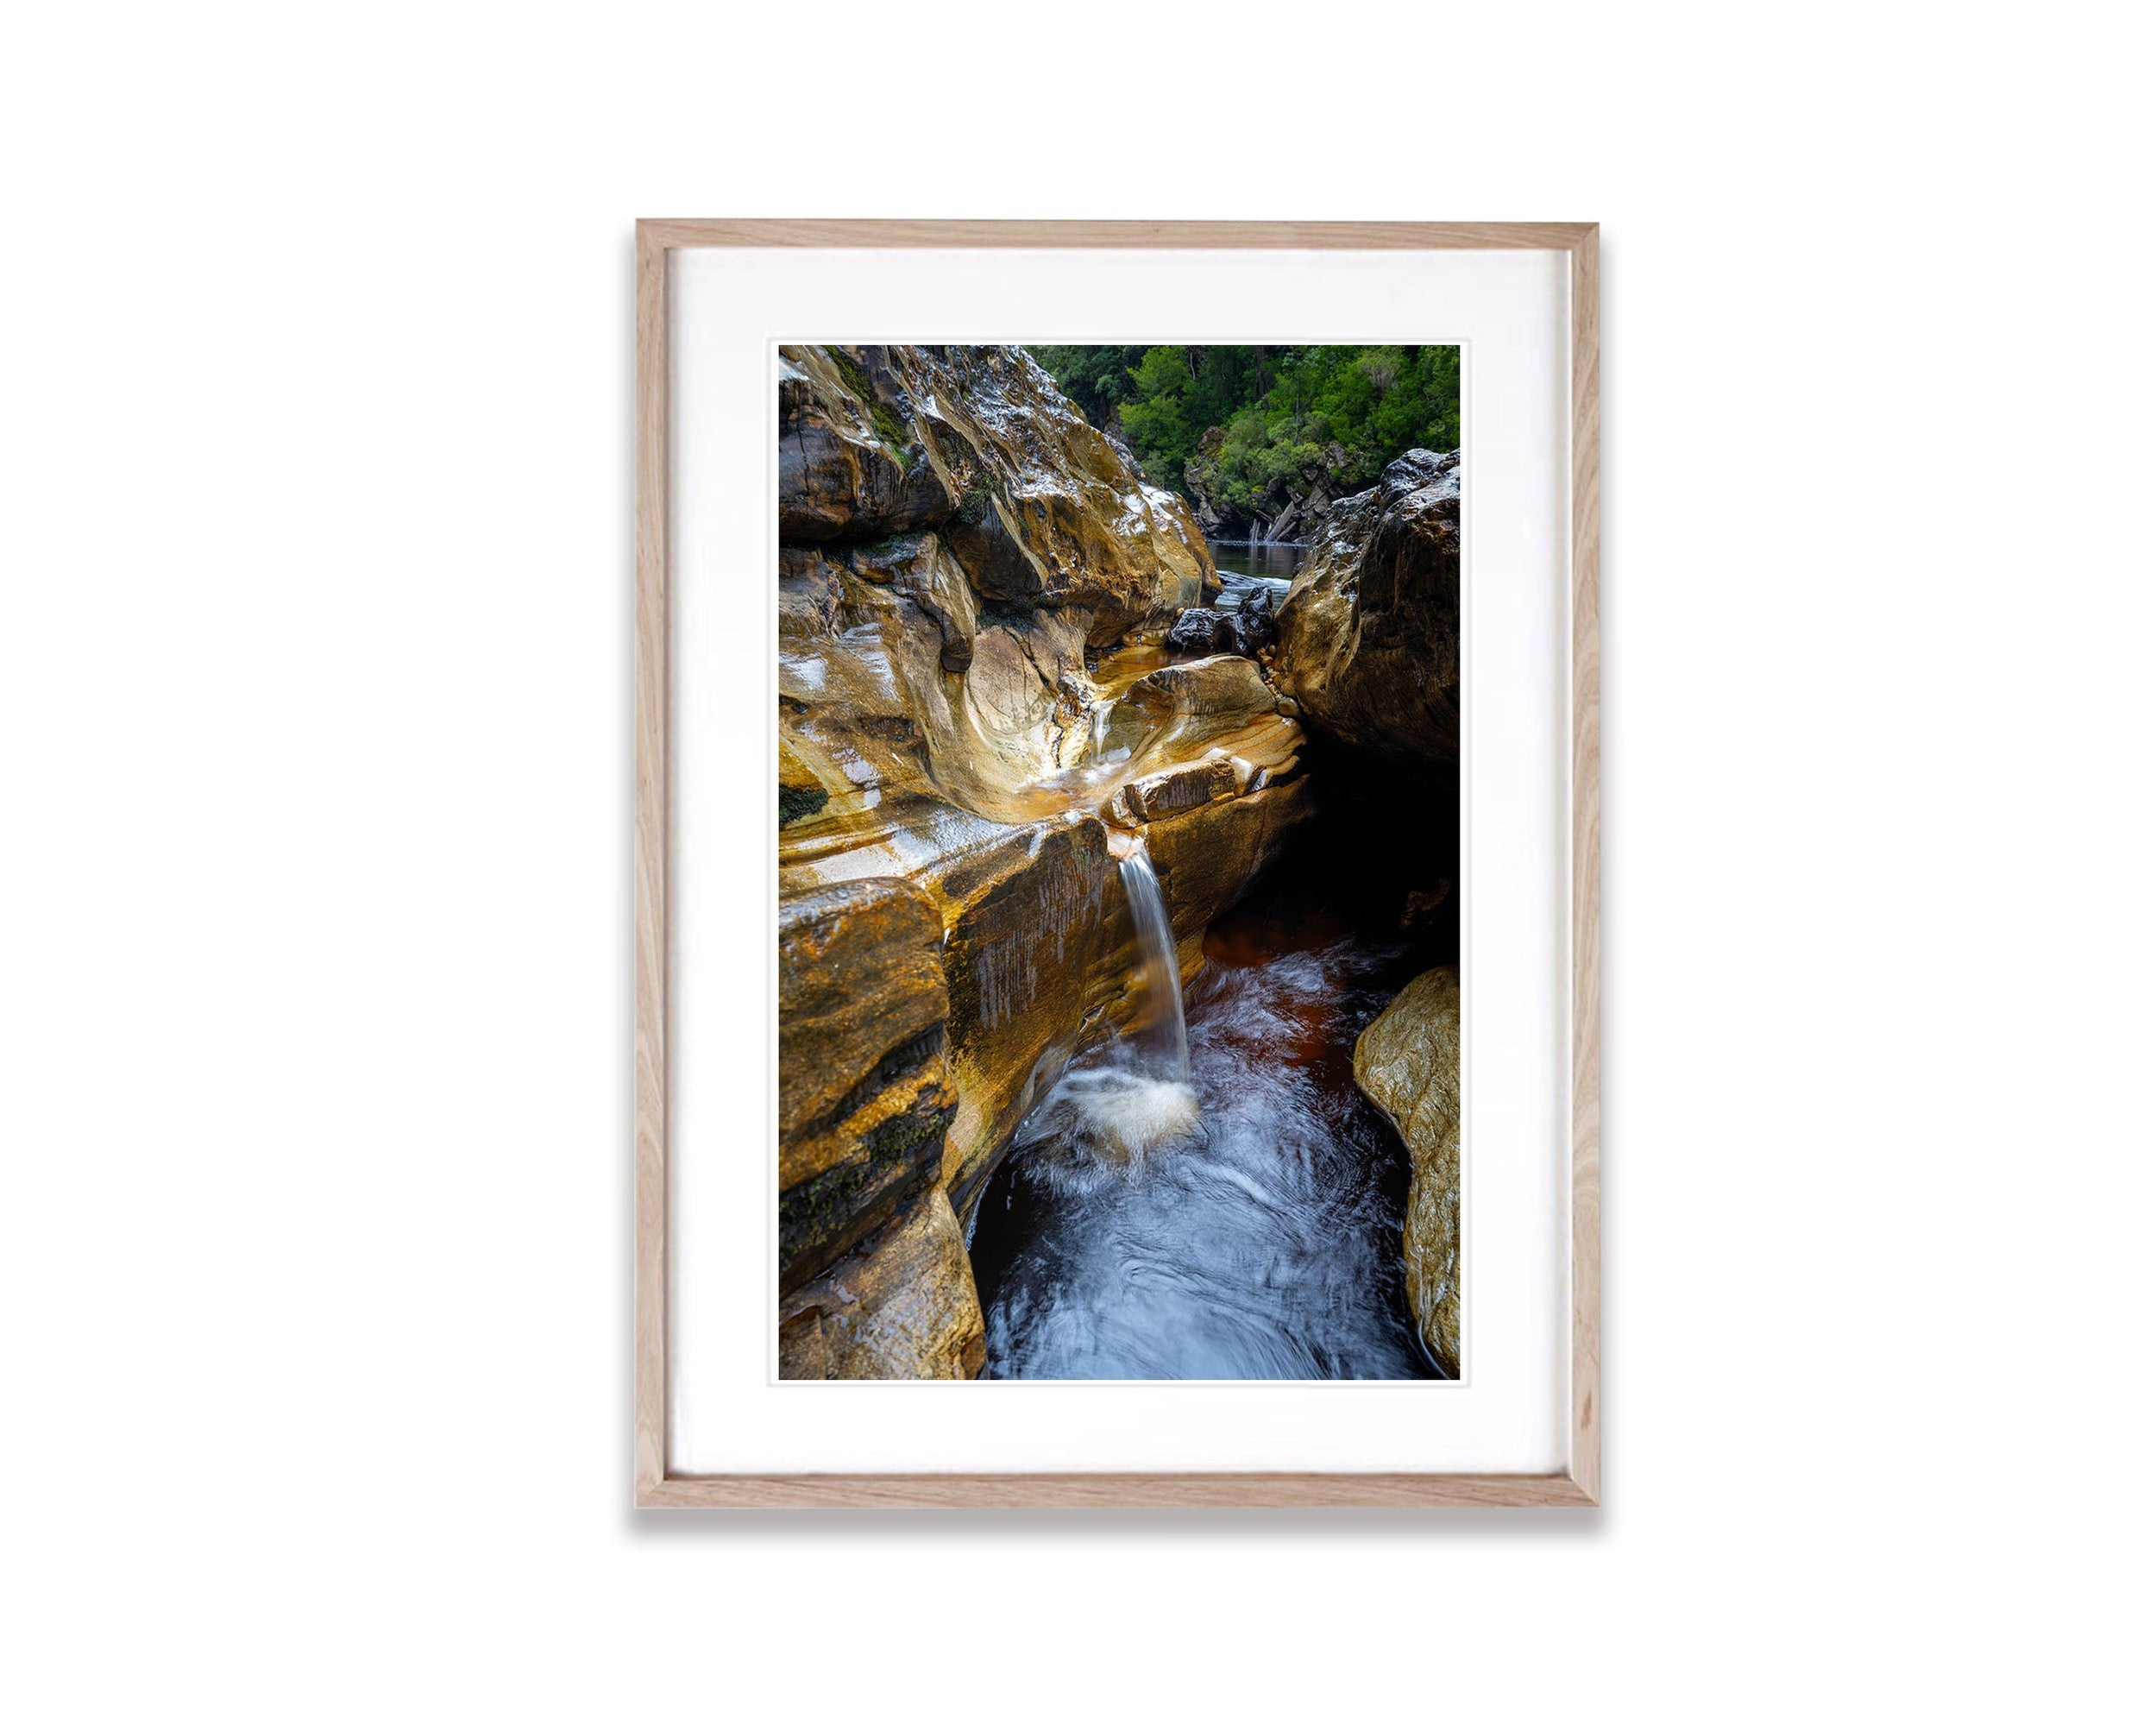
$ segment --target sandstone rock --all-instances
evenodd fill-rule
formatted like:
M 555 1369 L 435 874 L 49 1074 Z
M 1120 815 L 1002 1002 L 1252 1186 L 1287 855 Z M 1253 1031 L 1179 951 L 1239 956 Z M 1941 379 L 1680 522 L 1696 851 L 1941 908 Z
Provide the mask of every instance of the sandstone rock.
M 1253 717 L 1274 712 L 1277 698 L 1249 659 L 1224 655 L 1161 667 L 1134 681 L 1123 699 L 1163 720 L 1179 715 Z
M 925 458 L 920 438 L 889 411 L 858 359 L 839 349 L 783 349 L 779 393 L 780 527 L 782 541 L 797 541 L 871 536 L 947 519 L 957 501 L 944 472 Z
M 1099 820 L 1041 821 L 933 862 L 920 876 L 948 929 L 942 956 L 950 993 L 953 1075 L 959 1099 L 940 1172 L 964 1208 L 1027 1110 L 1050 1087 L 1079 1044 L 1093 997 L 1095 965 L 1107 935 L 1104 913 L 1114 866 Z
M 956 1109 L 945 1055 L 948 997 L 941 960 L 943 922 L 933 903 L 916 888 L 895 879 L 852 882 L 788 902 L 781 906 L 779 1149 L 781 1287 L 795 1287 L 883 1223 L 940 1174 L 946 1130 Z
M 782 348 L 780 505 L 783 542 L 868 539 L 922 527 L 938 527 L 981 600 L 1008 608 L 1084 612 L 1088 638 L 1104 646 L 1133 626 L 1199 602 L 1219 584 L 1197 526 L 1181 500 L 1142 481 L 1128 452 L 1095 430 L 1022 349 L 1006 347 L 801 347 Z
M 1197 972 L 1204 929 L 1244 896 L 1249 885 L 1282 855 L 1297 831 L 1317 813 L 1308 779 L 1259 788 L 1156 820 L 1145 828 L 1145 839 L 1166 898 L 1186 984 Z
M 1460 1369 L 1461 997 L 1457 966 L 1443 966 L 1417 976 L 1359 1037 L 1354 1060 L 1359 1086 L 1390 1117 L 1409 1149 L 1413 1171 L 1403 1243 L 1410 1306 L 1427 1344 L 1446 1371 L 1456 1376 Z
M 931 1191 L 879 1234 L 782 1301 L 779 1334 L 780 1374 L 787 1379 L 970 1378 L 977 1376 L 986 1357 L 983 1321 L 961 1230 L 943 1193 Z
M 1123 784 L 1120 795 L 1122 808 L 1135 822 L 1143 824 L 1207 803 L 1218 796 L 1235 794 L 1235 773 L 1228 759 L 1223 756 L 1166 768 Z
M 789 822 L 820 812 L 829 802 L 829 793 L 812 769 L 789 740 L 781 736 L 779 760 L 779 818 L 782 828 Z
M 1388 466 L 1378 486 L 1334 506 L 1327 516 L 1324 538 L 1296 577 L 1281 611 L 1274 679 L 1314 726 L 1365 753 L 1426 772 L 1456 764 L 1459 751 L 1460 640 L 1460 456 L 1414 450 Z
M 1303 736 L 1248 659 L 1227 657 L 1162 666 L 1153 649 L 1089 654 L 1097 614 L 1085 607 L 989 605 L 941 525 L 864 538 L 834 538 L 782 551 L 779 601 L 782 948 L 795 938 L 795 907 L 849 883 L 902 884 L 933 907 L 946 997 L 940 1076 L 893 1073 L 858 1124 L 801 1106 L 781 1149 L 789 1207 L 783 1229 L 789 1292 L 885 1217 L 940 1194 L 964 1218 L 1025 1112 L 1051 1088 L 1073 1055 L 1128 1019 L 1137 948 L 1102 810 L 1159 834 L 1163 881 L 1179 857 L 1188 874 L 1167 890 L 1182 959 L 1194 971 L 1204 921 L 1246 891 L 1308 808 L 1304 788 L 1290 784 Z M 888 1048 L 834 1053 L 827 1063 L 857 1075 L 826 1085 L 844 1096 L 877 1069 Z M 1125 784 L 1180 771 L 1205 796 L 1158 783 L 1127 800 Z M 932 1127 L 948 1105 L 933 1169 L 922 1174 Z M 874 1150 L 850 1148 L 868 1126 L 889 1130 Z M 814 963 L 782 950 L 784 972 Z

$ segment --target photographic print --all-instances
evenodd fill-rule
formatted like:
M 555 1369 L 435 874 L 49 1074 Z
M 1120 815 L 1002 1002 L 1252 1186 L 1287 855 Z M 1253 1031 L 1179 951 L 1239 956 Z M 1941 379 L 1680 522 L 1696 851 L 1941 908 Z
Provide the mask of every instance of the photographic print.
M 882 346 L 822 343 L 777 349 L 778 1363 L 783 1378 L 1443 1379 L 1461 1375 L 1461 508 L 1472 450 L 1462 421 L 1457 346 Z

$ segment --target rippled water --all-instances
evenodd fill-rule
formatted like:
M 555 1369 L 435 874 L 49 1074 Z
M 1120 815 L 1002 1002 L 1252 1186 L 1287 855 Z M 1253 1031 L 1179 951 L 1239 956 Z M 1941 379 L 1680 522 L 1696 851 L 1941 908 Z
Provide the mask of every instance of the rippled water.
M 1405 1148 L 1351 1078 L 1354 1039 L 1401 984 L 1399 947 L 1382 945 L 1315 912 L 1231 919 L 1208 933 L 1209 967 L 1186 997 L 1190 1092 L 1163 1079 L 1143 1042 L 1113 1044 L 1071 1073 L 1028 1120 L 981 1199 L 971 1250 L 987 1321 L 987 1376 L 1073 1378 L 1401 1378 L 1436 1375 L 1407 1316 L 1399 1254 L 1407 1174 Z M 1178 1092 L 1195 1094 L 1195 1120 L 1177 1121 Z

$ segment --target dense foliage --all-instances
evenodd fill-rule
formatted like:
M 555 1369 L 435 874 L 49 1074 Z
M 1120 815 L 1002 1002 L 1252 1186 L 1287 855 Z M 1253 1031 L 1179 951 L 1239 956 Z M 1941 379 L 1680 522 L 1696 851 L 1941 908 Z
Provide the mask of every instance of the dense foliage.
M 1097 425 L 1120 425 L 1152 482 L 1191 495 L 1185 466 L 1197 457 L 1204 492 L 1222 507 L 1245 509 L 1282 481 L 1332 479 L 1337 490 L 1372 483 L 1387 463 L 1411 447 L 1451 450 L 1460 445 L 1460 349 L 1452 346 L 1039 346 L 1028 349 Z

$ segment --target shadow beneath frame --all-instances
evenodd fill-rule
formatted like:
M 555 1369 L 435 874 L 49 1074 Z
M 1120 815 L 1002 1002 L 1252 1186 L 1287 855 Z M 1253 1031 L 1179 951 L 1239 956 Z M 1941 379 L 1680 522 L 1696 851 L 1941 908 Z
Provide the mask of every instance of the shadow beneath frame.
M 771 1509 L 630 1508 L 629 1528 L 636 1538 L 758 1541 L 957 1535 L 971 1539 L 1037 1540 L 1046 1535 L 1083 1539 L 1292 1539 L 1398 1540 L 1434 1537 L 1471 1543 L 1594 1540 L 1603 1534 L 1605 1511 L 1599 1507 L 1558 1509 L 1429 1508 L 1242 1508 L 959 1510 L 935 1508 L 851 1509 L 776 1508 Z

